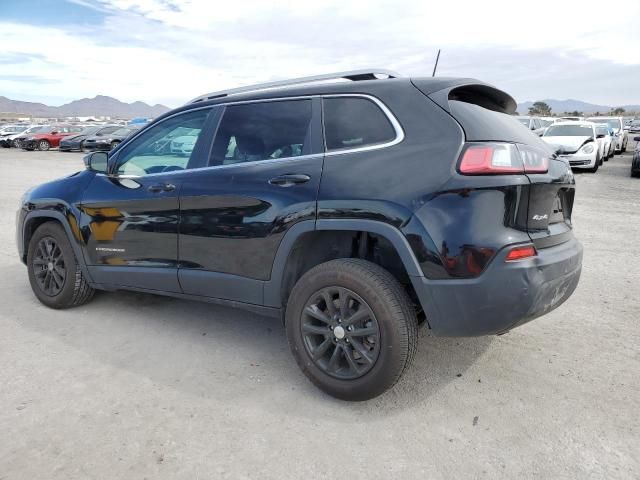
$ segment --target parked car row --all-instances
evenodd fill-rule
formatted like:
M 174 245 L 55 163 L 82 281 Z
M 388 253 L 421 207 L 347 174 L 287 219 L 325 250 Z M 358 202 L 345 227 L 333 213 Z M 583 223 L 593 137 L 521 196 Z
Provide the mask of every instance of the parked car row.
M 13 147 L 28 150 L 35 150 L 46 151 L 52 148 L 59 148 L 60 151 L 111 150 L 116 147 L 119 143 L 141 127 L 140 125 L 123 126 L 119 125 L 94 125 L 88 126 L 66 125 L 10 125 L 0 128 L 0 146 L 7 148 Z
M 628 140 L 628 136 L 622 117 L 551 117 L 517 116 L 518 121 L 527 129 L 539 136 L 555 150 L 558 155 L 567 159 L 572 167 L 585 169 L 594 172 L 617 153 L 622 153 L 626 151 Z

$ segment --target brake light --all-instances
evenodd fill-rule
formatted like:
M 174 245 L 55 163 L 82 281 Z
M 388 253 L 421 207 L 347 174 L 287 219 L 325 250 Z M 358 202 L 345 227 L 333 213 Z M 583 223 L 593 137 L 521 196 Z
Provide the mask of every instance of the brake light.
M 507 143 L 491 142 L 493 143 L 469 143 L 464 148 L 458 168 L 460 173 L 464 175 L 495 175 L 537 173 L 544 173 L 548 171 L 549 163 L 549 157 L 548 152 L 526 145 L 518 145 Z
M 518 246 L 520 247 L 515 247 L 510 250 L 505 259 L 505 261 L 515 261 L 524 259 L 536 256 L 537 254 L 535 247 L 531 246 Z

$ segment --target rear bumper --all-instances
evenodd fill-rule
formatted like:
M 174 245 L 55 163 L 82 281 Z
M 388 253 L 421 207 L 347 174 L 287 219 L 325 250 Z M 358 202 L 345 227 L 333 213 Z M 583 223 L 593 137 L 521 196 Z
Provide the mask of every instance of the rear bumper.
M 561 245 L 539 250 L 537 257 L 515 262 L 504 262 L 508 249 L 503 249 L 480 276 L 474 279 L 454 280 L 430 280 L 423 277 L 413 278 L 413 284 L 434 334 L 444 336 L 475 336 L 502 333 L 547 313 L 562 304 L 574 291 L 579 281 L 581 271 L 583 248 L 579 241 L 573 238 Z

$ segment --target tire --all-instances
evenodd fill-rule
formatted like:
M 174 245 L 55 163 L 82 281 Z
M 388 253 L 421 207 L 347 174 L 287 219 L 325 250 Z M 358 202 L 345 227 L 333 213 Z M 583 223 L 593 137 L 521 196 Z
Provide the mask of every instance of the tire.
M 625 153 L 627 149 L 627 142 L 623 143 L 622 150 L 621 148 L 621 153 Z
M 598 159 L 597 158 L 595 164 L 592 168 L 586 169 L 586 170 L 591 173 L 595 173 L 597 172 L 600 165 L 600 163 Z
M 40 302 L 51 308 L 58 309 L 63 309 L 81 305 L 87 303 L 93 296 L 95 291 L 86 280 L 83 275 L 65 231 L 58 222 L 47 222 L 38 227 L 32 237 L 28 247 L 27 262 L 29 278 L 32 290 Z
M 19 140 L 15 139 L 13 141 L 13 146 L 16 148 L 20 148 L 21 146 L 21 142 Z
M 36 148 L 41 151 L 46 151 L 50 149 L 50 143 L 46 140 L 40 140 L 39 142 L 38 140 L 37 146 Z
M 289 297 L 285 316 L 287 336 L 293 355 L 304 374 L 319 388 L 331 396 L 344 400 L 361 401 L 376 397 L 392 387 L 411 363 L 417 349 L 417 319 L 413 305 L 406 292 L 391 274 L 376 264 L 360 259 L 337 259 L 318 265 L 304 274 L 295 285 Z M 319 353 L 317 361 L 311 356 L 314 351 Z M 336 314 L 332 317 L 326 314 L 332 310 Z M 341 307 L 346 299 L 346 308 Z M 323 298 L 330 298 L 330 304 Z

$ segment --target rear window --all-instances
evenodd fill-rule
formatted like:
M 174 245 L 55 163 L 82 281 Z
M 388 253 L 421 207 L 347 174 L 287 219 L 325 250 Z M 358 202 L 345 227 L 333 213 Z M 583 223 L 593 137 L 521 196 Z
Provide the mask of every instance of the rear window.
M 326 147 L 327 151 L 335 151 L 379 145 L 393 141 L 396 137 L 395 129 L 384 112 L 370 99 L 356 97 L 323 98 L 323 112 Z
M 521 123 L 514 116 L 485 108 L 479 105 L 455 100 L 449 100 L 449 106 L 451 114 L 458 122 L 464 130 L 466 141 L 503 141 L 536 145 L 548 151 L 548 146 L 534 133 L 523 127 Z

